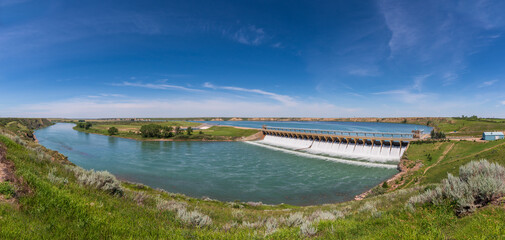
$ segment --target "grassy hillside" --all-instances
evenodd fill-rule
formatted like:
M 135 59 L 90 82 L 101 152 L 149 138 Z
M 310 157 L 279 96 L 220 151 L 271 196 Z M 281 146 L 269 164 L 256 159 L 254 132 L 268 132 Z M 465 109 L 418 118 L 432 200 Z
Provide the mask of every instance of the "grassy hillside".
M 153 189 L 140 184 L 120 182 L 107 173 L 86 171 L 74 166 L 69 161 L 59 161 L 54 153 L 39 147 L 36 143 L 22 140 L 5 132 L 0 137 L 0 163 L 12 163 L 11 171 L 15 179 L 4 182 L 0 188 L 0 239 L 46 238 L 57 239 L 123 239 L 127 238 L 144 239 L 162 238 L 167 239 L 292 239 L 305 238 L 340 239 L 406 239 L 422 238 L 427 239 L 499 239 L 505 235 L 505 211 L 503 203 L 490 204 L 468 215 L 457 216 L 450 202 L 437 205 L 425 205 L 413 209 L 407 208 L 406 204 L 410 197 L 423 192 L 427 183 L 437 182 L 437 172 L 455 171 L 463 163 L 485 157 L 495 162 L 504 163 L 504 141 L 481 144 L 470 142 L 440 142 L 427 144 L 411 145 L 407 154 L 412 164 L 427 163 L 418 172 L 423 172 L 427 167 L 432 166 L 425 174 L 419 175 L 416 182 L 403 185 L 403 189 L 359 201 L 303 207 L 284 205 L 269 206 L 255 203 L 221 202 L 209 199 L 197 199 Z M 455 144 L 446 154 L 445 151 L 451 144 Z M 427 153 L 432 153 L 432 160 L 428 160 Z M 445 156 L 439 163 L 437 157 Z

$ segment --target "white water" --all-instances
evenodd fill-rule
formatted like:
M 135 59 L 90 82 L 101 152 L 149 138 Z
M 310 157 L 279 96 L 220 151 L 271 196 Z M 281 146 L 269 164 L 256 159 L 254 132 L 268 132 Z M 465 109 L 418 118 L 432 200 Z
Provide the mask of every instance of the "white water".
M 371 167 L 387 168 L 392 169 L 397 168 L 397 165 L 388 164 L 382 163 L 374 163 L 366 162 L 341 159 L 313 154 L 281 148 L 265 144 L 259 143 L 260 141 L 253 142 L 249 141 L 244 142 L 246 143 L 267 148 L 274 150 L 292 154 L 304 157 L 320 159 L 329 161 L 333 161 L 347 164 Z
M 300 151 L 302 151 L 314 154 L 320 154 L 348 158 L 361 159 L 373 162 L 398 162 L 405 151 L 405 147 L 397 146 L 387 146 L 359 144 L 349 143 L 327 142 L 323 142 L 305 139 L 300 139 L 267 135 L 263 140 L 257 141 L 257 143 L 280 147 Z

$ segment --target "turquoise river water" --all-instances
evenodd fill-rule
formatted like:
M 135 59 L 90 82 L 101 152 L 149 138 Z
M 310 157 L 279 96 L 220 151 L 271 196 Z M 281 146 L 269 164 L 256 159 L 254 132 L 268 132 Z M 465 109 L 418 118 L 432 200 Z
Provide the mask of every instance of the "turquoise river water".
M 269 204 L 286 203 L 296 205 L 307 205 L 346 201 L 378 184 L 396 173 L 396 169 L 345 164 L 343 163 L 298 155 L 241 142 L 144 142 L 79 132 L 72 129 L 75 124 L 60 123 L 36 131 L 36 135 L 41 145 L 67 155 L 70 161 L 86 169 L 105 170 L 115 174 L 118 178 L 141 183 L 157 188 L 194 197 L 208 197 L 224 201 L 259 201 Z M 361 130 L 379 131 L 381 124 L 377 123 L 375 128 L 368 124 L 366 129 Z M 321 128 L 315 125 L 311 128 Z

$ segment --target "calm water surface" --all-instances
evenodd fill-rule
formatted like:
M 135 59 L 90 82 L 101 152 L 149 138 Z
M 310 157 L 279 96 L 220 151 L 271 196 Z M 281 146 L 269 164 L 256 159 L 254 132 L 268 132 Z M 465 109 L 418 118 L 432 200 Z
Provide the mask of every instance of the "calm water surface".
M 196 122 L 207 123 L 213 125 L 224 125 L 254 128 L 260 128 L 264 125 L 275 127 L 298 128 L 318 129 L 325 130 L 355 131 L 378 132 L 403 133 L 411 133 L 412 130 L 424 130 L 425 133 L 429 133 L 432 129 L 431 127 L 421 125 L 409 124 L 387 123 L 365 122 L 309 122 L 289 121 L 285 122 L 279 121 L 198 121 Z
M 35 131 L 40 144 L 67 155 L 71 161 L 85 169 L 108 170 L 120 178 L 145 184 L 152 187 L 165 189 L 170 192 L 181 193 L 194 197 L 206 196 L 223 201 L 259 201 L 270 204 L 287 203 L 297 205 L 319 204 L 349 200 L 395 174 L 396 169 L 376 168 L 344 164 L 335 162 L 303 157 L 240 142 L 144 142 L 79 132 L 72 129 L 74 124 L 60 123 Z

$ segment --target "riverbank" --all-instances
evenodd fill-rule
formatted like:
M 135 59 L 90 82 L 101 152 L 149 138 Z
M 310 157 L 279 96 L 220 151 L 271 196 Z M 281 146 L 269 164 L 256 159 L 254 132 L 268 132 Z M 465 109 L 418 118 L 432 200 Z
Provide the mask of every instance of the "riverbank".
M 175 125 L 182 128 L 181 129 L 178 134 L 174 129 L 168 137 L 164 138 L 152 137 L 148 138 L 144 137 L 140 134 L 140 125 L 133 126 L 129 125 L 113 124 L 109 123 L 105 125 L 93 123 L 89 129 L 81 128 L 76 125 L 73 129 L 77 131 L 114 137 L 130 139 L 140 141 L 226 141 L 237 141 L 256 140 L 261 138 L 257 129 L 245 128 L 229 126 L 214 126 L 203 129 L 198 129 L 199 123 L 191 133 L 188 133 L 188 126 Z M 112 127 L 118 128 L 118 132 L 112 135 L 107 130 Z M 190 124 L 194 126 L 194 123 Z M 168 126 L 172 127 L 174 126 L 170 125 Z

